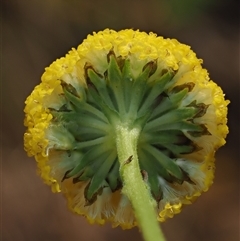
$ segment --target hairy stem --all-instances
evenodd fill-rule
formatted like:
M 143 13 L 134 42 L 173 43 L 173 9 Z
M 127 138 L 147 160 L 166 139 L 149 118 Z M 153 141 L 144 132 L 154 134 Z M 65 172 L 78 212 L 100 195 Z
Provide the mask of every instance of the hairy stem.
M 157 214 L 155 210 L 156 204 L 154 200 L 152 199 L 149 188 L 143 180 L 140 170 L 137 153 L 137 145 L 139 136 L 141 129 L 139 128 L 134 128 L 132 129 L 127 126 L 121 125 L 116 126 L 116 139 L 117 149 L 120 165 L 120 174 L 123 181 L 123 193 L 128 197 L 132 204 L 138 225 L 141 230 L 145 240 L 148 241 L 166 241 L 157 220 Z

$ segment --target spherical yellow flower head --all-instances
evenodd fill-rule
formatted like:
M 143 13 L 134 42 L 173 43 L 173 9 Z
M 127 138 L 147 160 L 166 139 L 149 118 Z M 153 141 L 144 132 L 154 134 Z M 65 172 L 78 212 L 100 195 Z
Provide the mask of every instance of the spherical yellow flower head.
M 179 212 L 183 204 L 189 204 L 212 184 L 214 173 L 214 159 L 215 151 L 224 144 L 228 129 L 226 124 L 227 107 L 228 101 L 224 100 L 224 95 L 220 87 L 210 80 L 207 71 L 201 67 L 202 60 L 198 59 L 189 46 L 180 43 L 176 40 L 159 37 L 152 33 L 148 34 L 132 30 L 115 31 L 107 29 L 88 36 L 77 49 L 73 49 L 63 58 L 57 60 L 48 67 L 42 77 L 42 81 L 27 99 L 25 110 L 25 126 L 28 128 L 24 137 L 25 149 L 30 156 L 34 156 L 38 164 L 40 174 L 46 183 L 52 186 L 53 191 L 62 193 L 66 196 L 70 209 L 79 214 L 86 216 L 90 222 L 104 223 L 107 219 L 115 226 L 119 225 L 125 228 L 130 228 L 136 224 L 130 201 L 121 191 L 123 185 L 119 172 L 118 152 L 116 146 L 116 130 L 120 123 L 132 127 L 138 127 L 141 131 L 137 145 L 139 163 L 144 180 L 148 186 L 153 198 L 157 203 L 158 218 L 161 222 Z

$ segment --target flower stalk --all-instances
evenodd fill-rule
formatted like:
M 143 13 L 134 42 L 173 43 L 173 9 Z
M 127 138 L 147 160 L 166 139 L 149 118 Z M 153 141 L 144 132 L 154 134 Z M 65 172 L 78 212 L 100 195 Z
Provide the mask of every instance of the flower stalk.
M 141 174 L 138 160 L 137 149 L 137 144 L 140 132 L 140 128 L 129 129 L 128 127 L 119 125 L 116 129 L 116 139 L 117 149 L 120 165 L 120 172 L 124 185 L 122 191 L 129 199 L 133 207 L 138 224 L 146 241 L 165 241 L 165 238 L 163 234 L 157 221 L 156 207 L 156 203 L 151 196 L 149 188 L 144 181 L 144 178 Z

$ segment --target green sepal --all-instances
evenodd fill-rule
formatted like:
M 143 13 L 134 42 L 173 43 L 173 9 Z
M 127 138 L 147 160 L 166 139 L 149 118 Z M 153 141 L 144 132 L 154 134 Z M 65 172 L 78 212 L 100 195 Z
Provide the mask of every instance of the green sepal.
M 114 53 L 110 51 L 107 57 L 108 57 L 109 66 L 108 69 L 108 76 L 110 84 L 117 86 L 119 86 L 120 83 L 121 85 L 122 79 L 122 74 L 121 70 L 117 61 L 117 59 Z
M 194 145 L 193 144 L 191 145 L 192 144 L 186 145 L 178 145 L 170 144 L 167 144 L 163 145 L 163 146 L 170 151 L 177 157 L 183 154 L 189 154 L 195 151 L 196 149 Z
M 152 161 L 153 157 L 149 155 L 147 155 L 147 153 L 141 150 L 139 152 L 139 162 L 141 170 L 145 170 L 147 172 L 148 176 L 147 182 L 149 183 L 150 188 L 152 195 L 157 202 L 158 202 L 161 200 L 162 196 L 162 191 L 159 184 L 158 177 L 158 173 L 156 167 L 154 169 L 153 163 Z
M 93 194 L 97 193 L 102 186 L 103 181 L 106 179 L 107 175 L 111 168 L 117 155 L 115 150 L 110 153 L 110 154 L 103 162 L 99 168 L 95 173 L 92 178 L 89 185 L 85 190 L 85 198 L 90 204 L 95 195 Z
M 128 90 L 132 88 L 131 87 L 134 81 L 133 82 L 133 77 L 131 68 L 131 64 L 129 59 L 125 59 L 124 62 L 124 64 L 122 70 L 122 79 L 124 88 L 122 89 L 126 90 L 124 89 Z
M 66 122 L 74 122 L 84 124 L 88 126 L 88 125 L 93 126 L 89 122 L 97 120 L 96 121 L 96 123 L 101 123 L 103 126 L 107 124 L 106 123 L 99 120 L 88 115 L 88 116 L 85 115 L 81 116 L 76 112 L 73 111 L 69 112 L 63 112 L 65 113 L 59 112 L 55 112 L 54 115 L 57 118 L 61 121 Z
M 98 94 L 96 90 L 92 88 L 90 88 L 88 92 L 89 92 L 89 98 L 90 102 L 94 103 L 104 114 L 110 123 L 114 122 L 117 118 L 119 121 L 119 115 L 117 111 L 116 112 L 116 108 L 112 108 L 105 103 Z
M 176 179 L 183 180 L 183 175 L 181 170 L 177 164 L 170 158 L 167 156 L 161 151 L 160 151 L 156 148 L 150 145 L 146 144 L 146 145 L 142 147 L 153 156 L 159 163 L 162 167 L 162 169 L 158 170 L 164 172 L 159 175 L 163 177 L 164 177 L 167 181 L 169 177 L 165 178 L 166 174 L 165 175 L 164 170 L 165 170 L 171 175 L 175 177 Z
M 102 159 L 98 157 L 102 155 L 112 147 L 102 144 L 99 145 L 93 147 L 84 154 L 81 160 L 79 160 L 79 164 L 76 166 L 75 167 L 72 171 L 68 173 L 67 177 L 71 177 L 77 175 L 86 167 L 92 164 L 92 162 L 96 161 L 100 161 Z
M 109 156 L 109 152 L 106 152 L 99 156 L 98 155 L 97 161 L 96 161 L 89 163 L 89 165 L 82 169 L 82 170 L 79 174 L 79 175 L 74 178 L 73 179 L 73 180 L 75 183 L 81 181 L 86 181 L 93 178 L 93 177 L 99 170 L 99 169 L 103 164 L 108 156 Z
M 106 179 L 107 183 L 108 182 L 110 189 L 111 187 L 112 192 L 113 192 L 119 189 L 122 185 L 120 178 L 119 171 L 120 165 L 118 160 L 116 160 L 114 164 L 110 170 Z
M 107 123 L 107 119 L 104 114 L 93 106 L 88 104 L 85 99 L 86 98 L 81 98 L 74 95 L 66 89 L 64 89 L 64 92 L 65 96 L 70 103 L 72 103 L 72 106 L 75 111 L 76 115 L 78 115 L 78 120 L 80 115 L 81 114 L 86 116 L 86 111 L 88 114 L 88 116 L 89 118 L 94 117 L 94 119 L 93 120 L 97 118 L 106 123 Z
M 125 112 L 124 93 L 123 88 L 123 81 L 122 74 L 116 59 L 116 56 L 110 52 L 108 56 L 109 56 L 109 64 L 107 72 L 105 77 L 107 78 L 109 87 L 113 94 L 117 104 L 116 109 L 118 112 L 123 113 Z
M 156 107 L 153 111 L 151 116 L 149 120 L 152 120 L 157 118 L 165 113 L 170 110 L 177 109 L 181 102 L 188 92 L 186 88 L 183 90 L 173 94 L 167 94 L 167 97 L 161 99 L 161 101 Z
M 156 66 L 155 62 L 149 62 L 144 66 L 142 71 L 140 75 L 134 80 L 131 91 L 131 100 L 129 104 L 130 104 L 128 112 L 133 113 L 137 113 L 138 109 L 139 110 L 141 102 L 143 101 L 143 97 L 150 87 L 147 82 L 150 75 L 151 76 L 156 70 Z
M 79 124 L 73 122 L 69 122 L 68 124 L 67 122 L 67 128 L 70 132 L 74 134 L 75 136 L 76 141 L 80 142 L 84 141 L 88 141 L 92 140 L 97 139 L 106 135 L 106 130 L 93 128 L 94 127 L 84 126 L 79 126 Z
M 133 86 L 134 81 L 131 70 L 131 66 L 129 58 L 124 61 L 124 65 L 122 69 L 122 80 L 123 90 L 125 106 L 126 113 L 129 108 L 129 104 L 131 100 L 132 84 Z
M 159 176 L 160 176 L 165 179 L 169 181 L 171 181 L 171 177 L 167 170 L 163 167 L 163 166 L 155 157 L 150 151 L 145 148 L 141 148 L 139 151 L 144 154 L 146 155 L 143 155 L 147 157 L 146 159 L 140 158 L 140 164 L 144 166 L 148 164 L 148 167 L 151 168 L 156 171 L 158 177 Z M 141 162 L 147 162 L 147 164 L 141 164 Z M 149 169 L 148 170 L 149 172 Z
M 91 128 L 89 134 L 95 130 L 97 130 L 99 134 L 100 136 L 101 134 L 101 133 L 106 135 L 110 129 L 109 124 L 108 124 L 97 118 L 95 118 L 89 115 L 83 115 L 85 114 L 80 115 L 76 112 L 66 112 L 62 113 L 58 112 L 54 112 L 54 117 L 56 118 L 63 123 L 64 123 L 66 129 L 67 129 L 76 136 L 81 134 L 81 130 L 80 132 L 81 127 Z
M 196 113 L 196 109 L 192 107 L 181 107 L 183 108 L 174 109 L 153 120 L 148 122 L 145 126 L 145 131 L 156 131 L 162 128 L 160 127 L 162 126 L 170 126 L 176 122 L 181 122 L 179 121 L 186 120 L 194 118 L 193 117 Z
M 158 79 L 155 80 L 154 83 L 149 83 L 149 84 L 151 88 L 146 94 L 146 96 L 143 101 L 138 113 L 139 116 L 144 115 L 147 110 L 152 106 L 154 107 L 157 97 L 161 97 L 161 95 L 164 91 L 167 83 L 169 83 L 172 79 L 173 76 L 172 73 L 168 72 L 166 73 Z
M 134 121 L 132 126 L 135 127 L 143 128 L 149 119 L 149 118 L 151 115 L 151 110 L 147 110 L 149 111 L 146 111 L 144 115 L 137 117 L 135 121 Z
M 140 140 L 141 140 L 146 143 L 153 144 L 161 144 L 161 145 L 173 143 L 174 144 L 178 144 L 180 145 L 185 144 L 189 144 L 190 140 L 183 134 L 181 130 L 161 130 L 161 131 L 150 133 L 142 132 Z
M 87 100 L 88 103 L 93 106 L 97 109 L 101 111 L 102 111 L 102 105 L 103 101 L 94 85 L 92 84 L 93 85 L 88 85 Z
M 106 81 L 103 77 L 98 74 L 92 69 L 88 69 L 87 73 L 90 80 L 94 85 L 96 88 L 100 97 L 101 97 L 102 101 L 104 101 L 106 105 L 108 105 L 110 109 L 115 109 L 115 108 L 111 99 L 109 95 L 109 92 L 107 88 Z
M 100 144 L 107 144 L 105 143 L 109 142 L 109 136 L 101 136 L 103 137 L 94 138 L 96 139 L 86 140 L 82 140 L 76 143 L 74 149 L 77 150 L 86 150 L 87 147 L 88 149 Z
M 95 170 L 90 166 L 88 166 L 83 169 L 82 170 L 79 174 L 79 175 L 73 178 L 73 184 L 75 184 L 81 181 L 86 181 L 90 179 L 91 179 L 94 174 L 96 170 Z
M 189 121 L 183 121 L 185 120 L 177 122 L 171 124 L 167 124 L 169 123 L 160 126 L 154 130 L 154 128 L 151 133 L 153 132 L 157 133 L 157 132 L 165 130 L 165 131 L 170 130 L 180 130 L 184 132 L 201 132 L 202 130 L 202 128 L 197 124 L 195 124 Z

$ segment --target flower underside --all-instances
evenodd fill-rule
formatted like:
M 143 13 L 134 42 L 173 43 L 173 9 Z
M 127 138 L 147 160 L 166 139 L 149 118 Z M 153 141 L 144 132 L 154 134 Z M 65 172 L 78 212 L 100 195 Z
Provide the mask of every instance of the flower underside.
M 159 202 L 163 196 L 160 179 L 168 182 L 181 184 L 185 181 L 195 186 L 194 181 L 190 178 L 188 172 L 183 170 L 177 163 L 182 154 L 189 154 L 202 149 L 188 137 L 198 137 L 204 135 L 211 135 L 204 124 L 194 123 L 195 118 L 201 117 L 206 113 L 208 106 L 195 100 L 185 106 L 181 105 L 182 101 L 194 87 L 194 83 L 190 82 L 174 86 L 175 82 L 174 78 L 175 74 L 173 70 L 158 69 L 156 62 L 151 61 L 144 66 L 140 75 L 134 79 L 130 70 L 130 61 L 126 58 L 117 58 L 112 50 L 107 56 L 109 66 L 104 75 L 99 74 L 89 62 L 85 66 L 86 85 L 79 86 L 78 90 L 71 85 L 61 80 L 61 85 L 64 93 L 62 97 L 65 103 L 58 109 L 50 109 L 53 119 L 50 127 L 55 131 L 73 136 L 68 148 L 63 147 L 51 148 L 51 151 L 65 151 L 69 157 L 69 161 L 75 164 L 71 169 L 67 170 L 61 181 L 71 177 L 73 183 L 84 181 L 89 181 L 84 193 L 87 205 L 91 205 L 97 199 L 97 195 L 101 195 L 103 188 L 108 187 L 114 192 L 122 187 L 122 183 L 119 173 L 119 164 L 115 140 L 115 129 L 120 125 L 126 125 L 131 129 L 135 127 L 142 129 L 139 139 L 138 149 L 140 166 L 149 183 L 153 197 Z
M 119 149 L 118 151 L 119 130 L 123 129 L 131 133 L 136 133 L 138 161 L 142 178 L 148 187 L 159 214 L 158 219 L 162 221 L 180 212 L 182 204 L 189 204 L 212 184 L 214 169 L 214 152 L 225 143 L 224 139 L 228 131 L 226 124 L 226 117 L 228 101 L 224 100 L 222 90 L 208 78 L 207 72 L 201 68 L 200 62 L 187 46 L 180 44 L 174 40 L 170 41 L 130 30 L 117 33 L 108 29 L 88 38 L 77 50 L 72 50 L 68 56 L 57 61 L 46 71 L 40 84 L 27 99 L 25 125 L 29 128 L 25 135 L 25 148 L 29 155 L 34 155 L 38 163 L 41 175 L 46 182 L 54 187 L 55 191 L 62 191 L 67 198 L 70 208 L 80 214 L 87 216 L 90 222 L 104 223 L 108 219 L 116 226 L 120 225 L 127 228 L 137 225 L 129 199 L 122 192 L 124 185 L 120 170 Z M 131 163 L 131 155 L 125 160 Z M 132 142 L 125 138 L 124 142 Z

